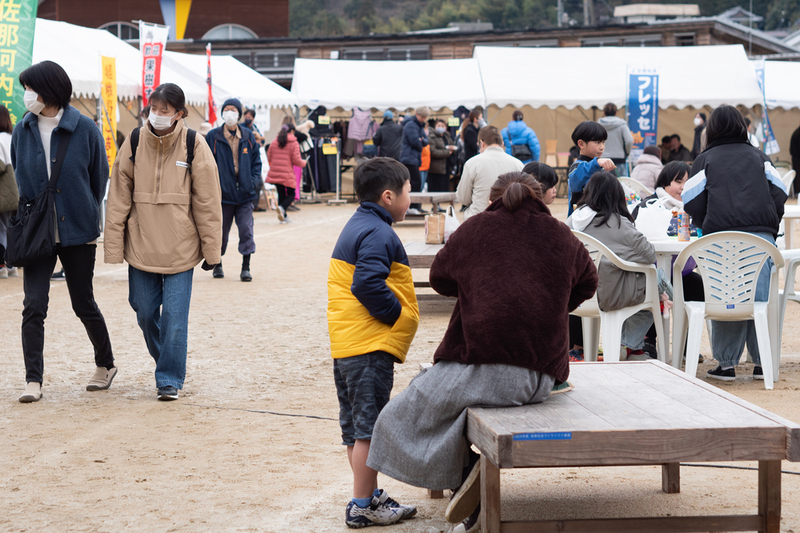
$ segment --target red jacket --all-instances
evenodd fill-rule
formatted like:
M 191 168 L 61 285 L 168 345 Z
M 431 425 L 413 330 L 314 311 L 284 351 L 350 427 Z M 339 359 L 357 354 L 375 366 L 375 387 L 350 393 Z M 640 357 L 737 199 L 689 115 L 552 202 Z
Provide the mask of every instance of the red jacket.
M 297 185 L 293 166 L 305 167 L 307 162 L 301 158 L 299 144 L 296 138 L 292 133 L 287 134 L 287 143 L 282 149 L 279 145 L 277 139 L 270 144 L 267 154 L 267 158 L 270 166 L 266 179 L 267 183 L 279 184 L 294 189 Z
M 563 382 L 569 375 L 568 346 L 568 313 L 594 294 L 599 280 L 596 269 L 586 249 L 565 224 L 552 217 L 547 207 L 539 199 L 527 198 L 514 213 L 503 207 L 502 200 L 494 201 L 485 211 L 466 220 L 453 234 L 435 258 L 430 271 L 430 285 L 438 293 L 458 299 L 443 339 L 434 355 L 434 361 L 450 360 L 465 364 L 507 364 L 544 372 Z

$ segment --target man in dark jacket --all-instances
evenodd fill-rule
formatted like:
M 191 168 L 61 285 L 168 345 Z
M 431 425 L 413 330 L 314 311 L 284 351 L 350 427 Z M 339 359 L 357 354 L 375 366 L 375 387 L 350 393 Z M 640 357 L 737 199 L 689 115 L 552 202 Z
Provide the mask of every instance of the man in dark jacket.
M 388 110 L 383 113 L 383 120 L 373 138 L 373 142 L 378 149 L 378 155 L 381 157 L 387 157 L 400 161 L 401 143 L 403 128 L 400 124 L 393 122 L 393 115 L 392 111 Z
M 243 256 L 240 280 L 249 282 L 253 279 L 250 273 L 250 255 L 255 252 L 255 244 L 253 236 L 253 203 L 261 184 L 261 162 L 258 144 L 250 129 L 238 123 L 242 115 L 242 105 L 238 99 L 233 98 L 225 101 L 222 106 L 223 125 L 208 132 L 206 139 L 214 155 L 218 167 L 222 196 L 223 226 L 222 256 L 226 250 L 230 230 L 234 217 L 239 231 L 239 251 Z M 214 278 L 223 278 L 224 274 L 221 263 L 214 268 L 213 274 Z
M 674 133 L 671 137 L 671 149 L 667 157 L 668 162 L 675 161 L 692 162 L 691 152 L 681 143 L 680 135 Z
M 790 154 L 792 161 L 792 167 L 796 172 L 793 184 L 794 189 L 793 190 L 794 194 L 800 194 L 800 126 L 793 133 L 790 140 Z
M 407 167 L 410 174 L 411 192 L 421 192 L 421 177 L 419 168 L 421 165 L 421 153 L 423 148 L 428 145 L 428 137 L 424 130 L 425 123 L 430 113 L 429 109 L 424 106 L 416 108 L 414 116 L 408 115 L 403 122 L 403 131 L 401 143 L 401 152 L 399 161 Z M 409 210 L 409 214 L 424 214 L 421 209 L 421 204 L 417 203 L 412 203 Z

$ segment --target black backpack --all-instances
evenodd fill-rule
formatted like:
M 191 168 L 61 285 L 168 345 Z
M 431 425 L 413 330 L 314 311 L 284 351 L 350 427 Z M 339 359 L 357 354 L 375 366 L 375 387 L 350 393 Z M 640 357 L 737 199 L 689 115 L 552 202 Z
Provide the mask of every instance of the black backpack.
M 191 175 L 192 164 L 194 156 L 194 148 L 196 140 L 196 131 L 187 128 L 187 138 L 186 142 L 187 146 L 187 163 L 189 172 Z M 132 154 L 130 159 L 135 165 L 135 159 L 139 141 L 140 128 L 135 128 L 130 135 L 130 142 Z

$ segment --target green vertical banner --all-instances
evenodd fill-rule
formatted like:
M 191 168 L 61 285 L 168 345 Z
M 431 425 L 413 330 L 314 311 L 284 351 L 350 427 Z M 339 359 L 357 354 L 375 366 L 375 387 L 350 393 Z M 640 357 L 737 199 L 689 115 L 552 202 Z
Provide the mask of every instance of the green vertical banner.
M 38 0 L 0 0 L 0 103 L 9 109 L 12 124 L 16 124 L 26 111 L 23 101 L 24 88 L 19 84 L 18 77 L 21 72 L 31 66 L 34 40 L 35 24 L 37 14 Z

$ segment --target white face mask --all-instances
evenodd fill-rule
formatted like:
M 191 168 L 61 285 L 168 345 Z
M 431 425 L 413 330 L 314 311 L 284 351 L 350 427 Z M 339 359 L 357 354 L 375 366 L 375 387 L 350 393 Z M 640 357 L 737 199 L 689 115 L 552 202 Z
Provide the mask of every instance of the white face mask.
M 228 110 L 230 111 L 223 111 L 222 116 L 223 120 L 228 127 L 232 127 L 236 125 L 238 121 L 238 111 Z
M 169 129 L 173 124 L 173 119 L 178 113 L 170 117 L 162 116 L 154 114 L 156 113 L 151 112 L 148 117 L 149 122 L 154 130 L 158 130 L 160 131 Z
M 703 122 L 702 118 L 698 117 L 695 117 L 693 122 L 695 126 L 699 126 L 703 124 Z
M 442 127 L 438 127 L 434 129 L 438 134 L 442 134 L 445 133 L 446 129 L 447 128 Z
M 41 111 L 45 108 L 45 103 L 38 101 L 38 94 L 30 89 L 26 89 L 24 93 L 23 100 L 25 107 L 32 113 L 39 115 Z

